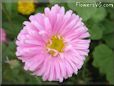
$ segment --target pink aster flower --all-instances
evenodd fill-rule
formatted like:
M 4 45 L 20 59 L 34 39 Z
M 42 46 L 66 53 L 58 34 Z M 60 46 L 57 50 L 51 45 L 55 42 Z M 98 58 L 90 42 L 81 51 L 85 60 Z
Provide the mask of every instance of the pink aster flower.
M 32 71 L 33 75 L 42 76 L 43 80 L 54 81 L 58 81 L 62 82 L 64 78 L 65 79 L 72 76 L 73 74 L 77 74 L 78 71 L 82 66 L 84 62 L 85 58 L 88 54 L 89 50 L 88 50 L 90 42 L 89 38 L 88 40 L 87 38 L 91 35 L 88 32 L 88 30 L 84 24 L 81 20 L 82 20 L 79 16 L 73 13 L 72 10 L 70 10 L 66 12 L 65 11 L 64 7 L 61 7 L 57 5 L 54 5 L 51 9 L 47 7 L 46 9 L 45 7 L 44 13 L 39 13 L 35 15 L 31 15 L 29 19 L 31 21 L 25 21 L 24 24 L 25 25 L 19 34 L 17 38 L 16 45 L 17 43 L 17 51 L 16 53 L 17 57 L 25 63 L 24 68 L 26 70 Z
M 0 43 L 5 42 L 7 41 L 6 36 L 6 31 L 5 33 L 4 29 L 0 28 Z

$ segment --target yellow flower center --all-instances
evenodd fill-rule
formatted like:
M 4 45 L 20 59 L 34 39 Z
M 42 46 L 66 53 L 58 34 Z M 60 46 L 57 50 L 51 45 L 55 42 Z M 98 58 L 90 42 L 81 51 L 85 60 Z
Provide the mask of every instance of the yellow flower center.
M 51 40 L 48 41 L 47 45 L 48 53 L 52 55 L 53 56 L 59 55 L 58 54 L 59 52 L 63 52 L 65 50 L 63 50 L 65 45 L 63 39 L 63 37 L 59 36 L 52 36 Z

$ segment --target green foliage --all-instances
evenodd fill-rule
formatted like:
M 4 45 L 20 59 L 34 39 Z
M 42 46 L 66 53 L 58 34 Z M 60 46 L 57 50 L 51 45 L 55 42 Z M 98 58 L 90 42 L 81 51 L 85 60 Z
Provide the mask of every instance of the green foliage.
M 106 12 L 105 8 L 101 7 L 102 8 L 97 8 L 96 12 L 95 13 L 92 17 L 93 21 L 98 22 L 102 21 L 106 16 Z
M 114 14 L 113 16 L 114 12 L 114 8 L 106 8 L 107 12 L 109 16 L 108 17 L 112 20 L 114 20 Z M 114 4 L 113 3 L 113 5 L 114 5 Z
M 114 33 L 114 25 L 113 21 L 108 20 L 104 20 L 103 22 L 104 28 L 105 26 L 104 34 L 107 34 Z
M 113 52 L 108 46 L 104 44 L 101 44 L 97 46 L 94 50 L 93 55 L 94 59 L 93 64 L 94 66 L 99 68 L 100 72 L 106 74 L 107 80 L 112 84 L 114 84 L 114 64 L 113 66 L 114 60 L 114 56 Z
M 8 8 L 7 5 L 8 3 L 4 3 L 3 4 L 3 11 L 2 9 L 3 13 L 3 16 L 4 14 L 2 21 L 4 22 L 2 26 L 2 28 L 3 26 L 6 31 L 7 35 L 9 38 L 9 39 L 13 39 L 14 40 L 19 32 L 21 30 L 23 21 L 27 19 L 26 18 L 22 16 L 19 14 L 18 15 L 17 8 L 17 3 L 9 3 L 10 5 L 8 5 L 8 6 L 11 6 L 9 7 Z
M 37 77 L 30 75 L 31 74 L 26 72 L 22 69 L 22 65 L 18 66 L 14 68 L 11 68 L 9 64 L 7 63 L 3 65 L 3 69 L 8 68 L 5 70 L 3 70 L 3 83 L 5 84 L 9 84 L 7 83 L 12 84 L 40 84 L 41 83 L 41 79 Z
M 89 31 L 91 35 L 90 38 L 93 40 L 97 40 L 102 38 L 103 34 L 103 29 L 101 29 L 99 25 L 95 24 L 90 28 L 89 27 Z
M 114 33 L 106 35 L 103 37 L 103 39 L 109 47 L 114 49 Z
M 37 9 L 36 12 L 37 13 L 41 12 L 42 14 L 44 11 L 44 7 L 41 7 Z
M 15 54 L 16 48 L 15 50 L 16 47 L 14 42 L 9 42 L 9 44 L 8 45 L 2 44 L 2 54 L 3 60 L 2 58 L 3 62 L 6 58 L 6 57 L 11 58 L 15 58 Z

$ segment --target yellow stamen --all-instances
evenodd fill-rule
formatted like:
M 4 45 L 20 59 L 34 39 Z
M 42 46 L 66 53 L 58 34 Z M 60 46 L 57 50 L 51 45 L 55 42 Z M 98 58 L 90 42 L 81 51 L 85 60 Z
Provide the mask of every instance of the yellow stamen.
M 48 41 L 47 46 L 49 55 L 50 53 L 52 56 L 56 56 L 58 53 L 59 52 L 63 52 L 64 51 L 64 47 L 65 45 L 63 39 L 63 37 L 55 35 L 56 36 L 52 36 L 52 38 Z

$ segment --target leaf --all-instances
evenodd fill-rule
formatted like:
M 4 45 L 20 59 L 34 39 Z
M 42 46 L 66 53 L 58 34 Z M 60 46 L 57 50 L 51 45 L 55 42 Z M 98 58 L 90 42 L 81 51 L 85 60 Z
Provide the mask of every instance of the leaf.
M 11 19 L 11 16 L 9 16 L 10 18 L 10 22 L 9 20 L 5 21 L 7 20 L 4 20 L 5 16 L 6 16 L 8 15 L 4 15 L 3 18 L 3 22 L 4 22 L 2 26 L 5 30 L 7 34 L 7 37 L 10 39 L 15 39 L 17 35 L 20 31 L 23 25 L 24 24 L 22 24 L 24 20 L 25 20 L 27 19 L 23 17 L 18 14 L 14 14 Z M 17 22 L 17 20 L 18 20 L 18 21 Z
M 114 48 L 114 33 L 106 35 L 103 37 L 103 39 L 110 48 Z
M 95 22 L 99 22 L 103 20 L 106 16 L 107 14 L 105 8 L 101 7 L 99 8 L 97 8 L 95 13 L 92 17 L 93 21 Z
M 6 9 L 10 16 L 12 13 L 12 3 L 3 3 L 3 7 Z
M 91 34 L 90 38 L 93 40 L 98 40 L 102 38 L 103 32 L 103 30 L 97 25 L 95 24 L 91 27 L 93 28 L 89 28 L 90 36 Z
M 93 62 L 93 66 L 98 67 L 101 73 L 107 74 L 106 75 L 107 80 L 111 83 L 109 84 L 114 84 L 114 64 L 113 66 L 114 62 L 114 55 L 112 51 L 108 46 L 104 44 L 99 44 L 101 45 L 98 45 L 95 49 L 93 53 L 93 58 L 94 58 Z
M 103 23 L 104 27 L 105 27 L 104 34 L 109 34 L 114 32 L 114 22 L 109 20 L 105 20 Z
M 11 59 L 16 57 L 15 53 L 16 49 L 16 46 L 14 42 L 9 42 L 9 44 L 8 45 L 2 44 L 2 48 L 3 46 L 2 51 L 2 61 L 6 61 L 6 57 L 10 58 Z
M 6 13 L 7 11 L 9 15 L 13 15 L 13 14 L 17 13 L 17 3 L 13 3 L 8 1 L 9 0 L 6 0 L 6 3 L 4 0 L 3 5 L 3 9 L 5 9 Z
M 114 20 L 114 8 L 112 8 L 108 7 L 107 10 L 108 14 L 109 12 L 110 19 Z
M 96 12 L 96 7 L 85 7 L 77 6 L 76 4 L 76 0 L 75 2 L 71 3 L 73 2 L 69 3 L 71 2 L 68 3 L 69 8 L 70 8 L 76 12 L 77 12 L 78 15 L 82 17 L 83 21 L 86 21 L 92 17 Z M 72 1 L 73 0 L 71 0 L 71 1 Z

